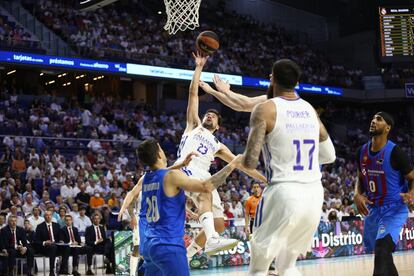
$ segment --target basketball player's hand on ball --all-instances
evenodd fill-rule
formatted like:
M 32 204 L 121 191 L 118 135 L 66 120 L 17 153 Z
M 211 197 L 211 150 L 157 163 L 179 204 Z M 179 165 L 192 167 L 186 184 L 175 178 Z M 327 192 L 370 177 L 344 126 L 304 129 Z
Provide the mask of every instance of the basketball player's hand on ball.
M 215 74 L 213 80 L 214 83 L 216 87 L 219 92 L 226 93 L 230 91 L 230 85 L 228 81 L 225 81 L 220 78 L 219 75 Z
M 373 204 L 373 202 L 369 201 L 368 198 L 363 195 L 359 194 L 356 194 L 354 198 L 354 201 L 359 212 L 361 214 L 365 216 L 369 214 L 369 211 L 366 205 L 369 204 Z
M 193 52 L 192 54 L 195 61 L 196 66 L 199 67 L 204 67 L 204 66 L 207 61 L 209 57 L 210 56 L 203 56 L 198 50 L 197 53 L 195 53 Z
M 406 193 L 401 193 L 400 195 L 403 199 L 404 203 L 408 205 L 409 206 L 414 206 L 414 196 L 413 192 L 410 192 Z

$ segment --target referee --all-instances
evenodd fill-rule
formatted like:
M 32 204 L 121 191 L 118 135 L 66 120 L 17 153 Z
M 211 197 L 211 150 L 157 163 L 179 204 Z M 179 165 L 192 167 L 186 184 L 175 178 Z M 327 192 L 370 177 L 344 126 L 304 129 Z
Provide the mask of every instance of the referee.
M 251 190 L 252 194 L 246 201 L 245 206 L 245 231 L 247 235 L 252 234 L 253 227 L 255 215 L 256 215 L 256 209 L 262 197 L 262 193 L 260 185 L 258 183 L 254 183 Z

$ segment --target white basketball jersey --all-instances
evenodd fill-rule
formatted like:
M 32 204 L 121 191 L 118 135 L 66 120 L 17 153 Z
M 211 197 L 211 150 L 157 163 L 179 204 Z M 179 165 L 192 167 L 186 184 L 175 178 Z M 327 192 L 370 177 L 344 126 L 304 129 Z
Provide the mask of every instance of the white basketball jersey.
M 205 178 L 209 176 L 209 171 L 211 163 L 214 159 L 215 155 L 219 150 L 221 145 L 217 138 L 207 129 L 200 125 L 192 130 L 188 132 L 183 135 L 177 152 L 177 159 L 176 164 L 184 160 L 189 153 L 193 152 L 197 152 L 200 156 L 195 156 L 187 167 L 182 170 L 188 174 L 186 175 L 201 178 Z
M 318 158 L 319 152 L 319 122 L 314 108 L 307 102 L 300 98 L 296 100 L 289 100 L 278 97 L 272 99 L 276 106 L 276 119 L 274 129 L 265 138 L 265 143 L 262 150 L 266 173 L 269 183 L 291 182 L 300 183 L 314 183 L 321 180 L 321 175 Z

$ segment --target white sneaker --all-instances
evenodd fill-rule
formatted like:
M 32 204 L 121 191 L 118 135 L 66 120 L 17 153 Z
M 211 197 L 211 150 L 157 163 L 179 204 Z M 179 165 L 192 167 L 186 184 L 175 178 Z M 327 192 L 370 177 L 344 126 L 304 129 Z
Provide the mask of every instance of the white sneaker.
M 216 237 L 215 238 L 214 236 L 207 240 L 207 241 L 205 245 L 205 253 L 209 255 L 212 255 L 224 250 L 228 250 L 233 248 L 237 245 L 239 241 L 235 239 L 226 239 L 220 236 Z

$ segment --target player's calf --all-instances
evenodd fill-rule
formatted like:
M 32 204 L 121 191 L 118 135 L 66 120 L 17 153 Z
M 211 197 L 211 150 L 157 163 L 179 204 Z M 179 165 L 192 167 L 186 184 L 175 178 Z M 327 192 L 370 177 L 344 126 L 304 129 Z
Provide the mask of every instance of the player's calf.
M 392 253 L 394 250 L 395 245 L 390 235 L 389 234 L 382 239 L 378 239 L 375 244 L 375 250 L 374 271 L 373 276 L 398 276 L 398 273 L 394 264 L 393 259 Z

